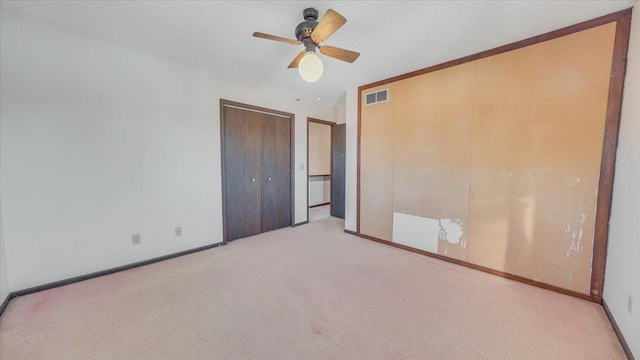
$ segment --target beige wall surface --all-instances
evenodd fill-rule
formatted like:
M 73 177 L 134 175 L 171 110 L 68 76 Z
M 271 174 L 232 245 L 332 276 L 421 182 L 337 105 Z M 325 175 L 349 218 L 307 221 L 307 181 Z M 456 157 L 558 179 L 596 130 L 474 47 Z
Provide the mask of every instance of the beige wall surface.
M 471 183 L 470 222 L 469 262 L 584 293 L 589 293 L 591 280 L 591 261 L 595 223 L 595 212 L 613 48 L 616 24 L 613 23 L 477 61 Z
M 597 192 L 616 23 L 605 25 L 490 57 L 399 81 L 362 92 L 363 105 L 366 93 L 389 87 L 389 101 L 361 107 L 360 230 L 362 234 L 403 244 L 435 244 L 439 254 L 585 294 L 589 293 Z M 403 226 L 427 229 L 423 235 L 393 229 L 393 218 L 402 219 Z
M 438 253 L 466 261 L 467 255 L 466 243 L 467 239 L 470 170 L 471 132 L 473 116 L 474 74 L 475 63 L 465 64 L 407 79 L 396 84 L 395 105 L 394 165 L 393 180 L 393 211 L 397 213 L 416 215 L 422 217 L 437 220 L 440 227 L 453 226 L 458 232 L 448 231 L 446 239 L 438 239 L 438 233 L 430 234 L 432 240 L 438 242 Z
M 367 93 L 374 92 L 387 88 L 389 89 L 388 101 L 369 105 L 363 105 L 361 109 L 362 125 L 360 131 L 360 149 L 361 153 L 360 164 L 360 232 L 384 240 L 391 241 L 392 235 L 393 211 L 392 201 L 393 185 L 393 174 L 395 87 L 392 85 L 369 89 L 363 95 L 362 104 L 365 104 L 364 98 Z

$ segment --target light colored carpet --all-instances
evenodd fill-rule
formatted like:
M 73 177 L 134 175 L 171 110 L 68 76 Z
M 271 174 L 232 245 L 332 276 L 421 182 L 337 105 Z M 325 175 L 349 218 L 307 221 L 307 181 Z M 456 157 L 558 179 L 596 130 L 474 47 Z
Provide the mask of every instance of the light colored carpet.
M 322 205 L 324 206 L 319 206 L 311 208 L 309 208 L 309 222 L 314 222 L 318 221 L 323 220 L 331 216 L 330 213 L 330 205 Z
M 624 354 L 602 309 L 598 305 L 447 263 L 345 234 L 340 219 L 328 218 L 322 221 L 239 240 L 222 247 L 14 299 L 0 318 L 0 356 L 1 360 L 22 359 L 624 359 Z

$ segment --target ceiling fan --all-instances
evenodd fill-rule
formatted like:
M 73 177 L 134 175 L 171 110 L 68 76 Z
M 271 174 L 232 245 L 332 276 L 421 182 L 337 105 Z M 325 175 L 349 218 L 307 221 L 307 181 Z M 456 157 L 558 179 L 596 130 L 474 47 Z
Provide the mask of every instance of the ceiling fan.
M 316 54 L 316 48 L 318 48 L 321 54 L 351 63 L 352 63 L 358 58 L 360 53 L 332 46 L 324 45 L 319 45 L 346 23 L 346 19 L 341 15 L 333 10 L 329 9 L 318 23 L 318 10 L 312 8 L 308 8 L 303 11 L 303 17 L 305 20 L 296 26 L 295 33 L 296 40 L 257 32 L 252 33 L 254 37 L 283 42 L 296 45 L 304 44 L 305 50 L 299 53 L 289 65 L 288 68 L 298 68 L 300 74 L 303 79 L 308 82 L 315 82 L 322 76 L 323 70 L 322 62 Z

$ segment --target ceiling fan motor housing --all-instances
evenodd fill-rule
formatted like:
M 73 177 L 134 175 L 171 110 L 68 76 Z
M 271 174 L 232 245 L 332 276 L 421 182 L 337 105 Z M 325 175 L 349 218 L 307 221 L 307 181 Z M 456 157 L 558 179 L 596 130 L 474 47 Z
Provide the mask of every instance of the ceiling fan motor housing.
M 319 15 L 319 11 L 314 8 L 305 8 L 307 9 L 303 10 L 303 18 L 306 20 L 317 20 Z
M 316 27 L 318 23 L 317 21 L 313 20 L 306 20 L 297 25 L 295 32 L 296 39 L 299 41 L 304 42 L 304 39 L 309 38 L 310 38 L 313 31 Z
M 310 39 L 313 31 L 318 25 L 317 19 L 319 14 L 317 10 L 313 8 L 308 8 L 303 11 L 303 16 L 305 20 L 296 26 L 295 32 L 295 36 L 298 41 L 305 43 L 310 40 L 305 41 L 306 39 Z

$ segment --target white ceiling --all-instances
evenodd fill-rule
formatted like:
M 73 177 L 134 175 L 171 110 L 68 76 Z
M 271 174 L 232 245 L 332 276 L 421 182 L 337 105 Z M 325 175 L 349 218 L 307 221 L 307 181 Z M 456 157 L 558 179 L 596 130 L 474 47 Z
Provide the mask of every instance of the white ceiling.
M 311 99 L 320 95 L 325 103 L 335 106 L 347 88 L 351 88 L 489 49 L 631 7 L 636 0 L 576 1 L 315 1 L 128 1 L 2 1 L 0 11 L 32 19 L 83 35 L 154 55 L 180 63 L 265 87 L 289 92 L 295 97 Z M 302 20 L 302 10 L 310 6 L 317 8 L 322 14 L 330 7 L 345 16 L 348 22 L 324 43 L 361 52 L 360 57 L 353 65 L 324 57 L 325 73 L 319 81 L 313 84 L 305 83 L 294 70 L 285 68 L 303 47 L 254 38 L 250 35 L 256 31 L 292 38 L 295 27 Z

